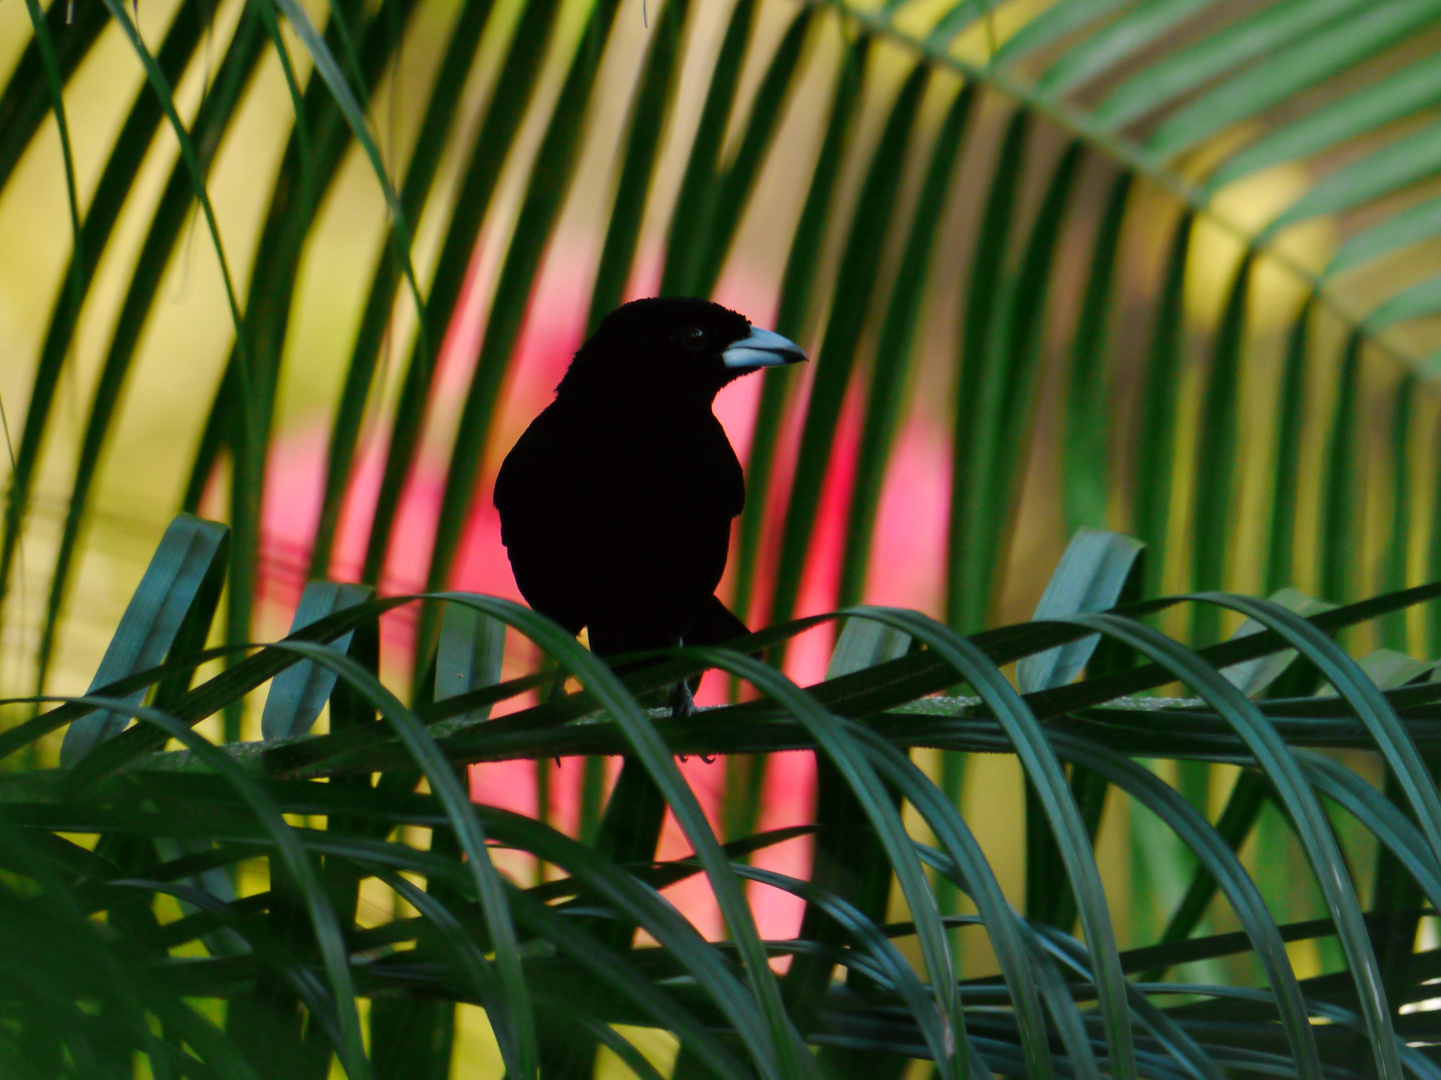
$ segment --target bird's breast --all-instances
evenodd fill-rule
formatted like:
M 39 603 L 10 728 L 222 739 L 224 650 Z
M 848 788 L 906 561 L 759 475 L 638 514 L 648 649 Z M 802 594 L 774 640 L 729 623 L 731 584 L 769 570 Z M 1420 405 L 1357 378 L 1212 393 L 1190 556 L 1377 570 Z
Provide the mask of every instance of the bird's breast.
M 532 605 L 574 630 L 585 624 L 610 636 L 605 640 L 663 644 L 684 633 L 699 604 L 712 595 L 726 564 L 731 522 L 744 503 L 744 482 L 740 465 L 719 423 L 711 415 L 688 423 L 675 416 L 639 417 L 604 411 L 574 412 L 559 401 L 531 424 L 504 462 L 494 492 L 505 542 L 520 590 Z
M 720 424 L 709 417 L 710 423 L 679 424 L 641 421 L 607 426 L 592 434 L 581 451 L 587 462 L 589 494 L 603 503 L 610 499 L 640 514 L 692 512 L 727 521 L 741 511 L 744 497 L 744 480 L 739 462 Z

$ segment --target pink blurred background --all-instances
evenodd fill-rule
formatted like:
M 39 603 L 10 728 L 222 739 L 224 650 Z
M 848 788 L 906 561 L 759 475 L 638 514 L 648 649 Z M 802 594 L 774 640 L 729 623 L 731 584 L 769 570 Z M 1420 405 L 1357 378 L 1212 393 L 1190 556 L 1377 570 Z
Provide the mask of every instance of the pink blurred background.
M 572 272 L 556 271 L 553 258 L 533 294 L 499 404 L 481 476 L 448 587 L 522 600 L 511 573 L 490 494 L 503 456 L 533 417 L 544 408 L 582 338 L 591 282 Z M 907 421 L 890 460 L 878 516 L 865 599 L 938 613 L 949 485 L 946 433 L 919 413 Z M 261 600 L 262 622 L 287 622 L 299 598 L 320 509 L 329 429 L 325 419 L 283 433 L 275 441 L 264 500 Z M 860 433 L 859 395 L 852 392 L 842 413 L 797 605 L 798 616 L 825 612 L 835 607 L 844 528 Z M 381 587 L 383 596 L 421 592 L 445 480 L 446 440 L 431 438 L 423 446 L 402 495 Z M 427 416 L 427 433 L 445 427 L 465 393 L 480 347 L 482 282 L 474 270 L 442 352 Z M 378 437 L 364 440 L 338 528 L 331 578 L 355 581 L 359 576 L 387 448 Z M 772 755 L 767 771 L 758 830 L 778 829 L 812 820 L 815 762 L 808 751 Z M 479 801 L 538 816 L 536 763 L 517 761 L 472 766 L 472 795 Z M 756 594 L 763 605 L 772 578 L 779 530 L 799 436 L 800 409 L 792 409 L 781 437 Z M 762 374 L 739 380 L 721 392 L 714 407 L 743 464 L 748 461 Z M 573 835 L 579 820 L 582 759 L 549 763 L 550 821 Z M 802 902 L 771 887 L 751 884 L 751 898 L 762 935 L 783 939 L 798 933 Z M 829 624 L 799 637 L 786 656 L 785 671 L 803 686 L 824 675 L 835 631 Z M 734 272 L 721 281 L 715 299 L 765 327 L 774 321 L 776 297 Z M 722 935 L 721 919 L 704 877 L 697 876 L 667 890 L 667 895 L 709 937 Z M 690 758 L 680 766 L 718 833 L 727 763 Z M 413 643 L 415 607 L 404 607 L 382 619 L 382 655 L 400 671 Z M 754 864 L 799 877 L 809 876 L 810 838 L 801 838 L 761 851 Z M 534 668 L 537 652 L 512 632 L 506 659 L 506 677 Z M 691 846 L 668 814 L 658 858 L 684 858 Z M 726 681 L 713 673 L 704 679 L 697 701 L 711 706 L 726 701 Z M 656 259 L 630 284 L 628 299 L 652 294 L 659 285 Z M 734 540 L 731 565 L 719 591 L 725 599 L 734 589 Z M 532 703 L 520 697 L 497 708 L 503 714 Z M 766 623 L 764 608 L 751 617 L 753 627 Z M 610 759 L 608 773 L 613 778 L 620 759 Z

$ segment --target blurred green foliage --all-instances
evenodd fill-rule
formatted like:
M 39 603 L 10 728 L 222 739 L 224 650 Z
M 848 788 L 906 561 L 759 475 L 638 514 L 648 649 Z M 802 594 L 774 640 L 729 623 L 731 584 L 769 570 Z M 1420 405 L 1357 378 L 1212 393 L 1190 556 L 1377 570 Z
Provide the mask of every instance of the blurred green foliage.
M 1441 648 L 1433 591 L 1405 587 L 1441 576 L 1434 367 L 1441 352 L 1438 0 L 888 0 L 884 3 L 531 0 L 29 2 L 0 12 L 0 393 L 11 457 L 0 549 L 0 682 L 16 697 L 91 688 L 90 704 L 8 705 L 0 833 L 5 950 L 0 1048 L 6 1076 L 367 1075 L 631 1072 L 892 1075 L 921 1057 L 945 1074 L 1135 1076 L 1433 1072 L 1425 1010 L 1441 849 L 1429 661 Z M 807 376 L 736 387 L 718 408 L 748 464 L 750 495 L 724 589 L 770 653 L 680 654 L 669 666 L 621 682 L 575 643 L 509 601 L 403 602 L 419 590 L 514 595 L 488 507 L 492 472 L 595 319 L 625 298 L 655 292 L 711 295 L 807 345 Z M 590 846 L 605 808 L 606 754 L 639 758 L 673 809 L 684 857 L 622 867 Z M 705 666 L 716 708 L 679 724 L 646 714 L 636 697 Z M 765 756 L 818 749 L 812 796 Z M 788 621 L 863 602 L 898 606 L 879 622 Z M 707 797 L 670 753 L 725 755 Z M 772 938 L 762 897 L 790 893 L 799 928 Z M 532 815 L 500 808 L 494 775 L 533 785 Z M 1274 596 L 1278 605 L 1148 598 L 1221 589 Z M 709 944 L 653 890 L 690 888 L 684 914 L 725 933 Z M 1200 699 L 1129 699 L 1179 680 Z M 584 687 L 541 701 L 558 672 L 549 656 Z M 647 931 L 637 944 L 602 932 L 608 919 Z

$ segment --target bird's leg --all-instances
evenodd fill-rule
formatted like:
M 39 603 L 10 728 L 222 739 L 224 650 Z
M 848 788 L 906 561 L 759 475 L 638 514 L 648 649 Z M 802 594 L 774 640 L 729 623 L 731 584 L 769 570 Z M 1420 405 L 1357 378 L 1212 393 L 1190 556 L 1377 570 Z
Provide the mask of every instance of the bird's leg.
M 672 686 L 669 699 L 669 703 L 672 718 L 682 718 L 692 715 L 695 710 L 694 698 L 687 680 L 681 680 Z
M 688 717 L 694 713 L 695 707 L 693 695 L 687 681 L 683 679 L 672 685 L 669 697 L 669 704 L 672 719 Z M 683 763 L 686 759 L 687 755 L 681 754 L 679 758 Z
M 688 680 L 682 679 L 672 686 L 669 699 L 672 720 L 687 717 L 695 713 L 695 706 L 693 694 Z M 678 638 L 675 644 L 679 647 L 684 645 L 683 639 Z M 702 754 L 702 759 L 708 762 L 714 759 Z M 686 760 L 686 755 L 678 755 L 682 762 Z
M 669 702 L 672 719 L 682 718 L 692 715 L 695 710 L 694 699 L 688 680 L 682 679 L 671 687 Z M 672 642 L 673 647 L 684 647 L 684 638 L 677 636 Z
M 669 701 L 672 719 L 683 718 L 694 714 L 696 708 L 692 691 L 689 680 L 682 679 L 672 686 Z M 708 764 L 713 763 L 715 755 L 700 754 L 701 760 Z M 686 760 L 686 755 L 679 755 L 681 761 Z M 677 645 L 683 645 L 684 641 L 678 640 Z

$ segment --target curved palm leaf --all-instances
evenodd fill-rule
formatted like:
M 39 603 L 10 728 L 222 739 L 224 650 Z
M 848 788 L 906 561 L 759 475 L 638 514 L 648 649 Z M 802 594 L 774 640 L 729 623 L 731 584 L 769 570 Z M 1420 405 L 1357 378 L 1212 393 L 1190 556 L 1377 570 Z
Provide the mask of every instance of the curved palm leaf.
M 715 1012 L 666 983 L 675 954 L 702 971 L 763 1071 L 803 1062 L 741 893 L 721 846 L 665 754 L 827 747 L 844 762 L 857 823 L 882 822 L 887 863 L 902 870 L 928 972 L 946 971 L 937 912 L 929 912 L 883 787 L 898 786 L 975 876 L 983 854 L 941 809 L 963 796 L 961 756 L 949 755 L 937 790 L 832 720 L 861 720 L 898 745 L 1009 751 L 1018 737 L 1054 851 L 1032 860 L 1031 897 L 1074 888 L 1092 957 L 1077 976 L 1101 1002 L 1099 1014 L 1058 1008 L 1059 969 L 1027 959 L 987 874 L 983 910 L 1017 1006 L 1003 1020 L 972 1009 L 970 989 L 929 988 L 942 1013 L 877 1028 L 887 1013 L 829 992 L 806 1039 L 946 1053 L 947 1023 L 977 1052 L 953 1057 L 954 1070 L 1044 1068 L 1039 997 L 1068 1045 L 1108 1056 L 1117 1074 L 1172 1075 L 1166 1052 L 1268 1068 L 1304 1045 L 1296 991 L 1281 979 L 1282 1028 L 1230 1039 L 1203 1008 L 1157 1017 L 1124 982 L 1094 856 L 1107 782 L 1052 757 L 1045 729 L 1079 719 L 1095 766 L 1109 749 L 1236 764 L 1285 778 L 1283 797 L 1365 991 L 1301 979 L 1312 1012 L 1365 1026 L 1387 1076 L 1416 1056 L 1393 1047 L 1426 965 L 1371 954 L 1352 889 L 1356 833 L 1329 829 L 1305 778 L 1382 837 L 1375 880 L 1395 901 L 1387 934 L 1406 936 L 1440 846 L 1426 687 L 1379 688 L 1324 635 L 1429 597 L 1423 590 L 1311 621 L 1233 599 L 1279 631 L 1226 642 L 1219 605 L 1189 608 L 1189 650 L 1107 616 L 1076 627 L 981 627 L 1021 616 L 1044 584 L 1012 551 L 1060 550 L 1060 529 L 1121 527 L 1145 542 L 1148 593 L 1299 587 L 1341 605 L 1441 567 L 1441 517 L 1429 512 L 1434 369 L 1441 356 L 1441 140 L 1436 123 L 1441 0 L 1056 0 L 1052 3 L 667 0 L 656 12 L 592 0 L 336 3 L 323 12 L 290 3 L 85 3 L 32 3 L 0 95 L 0 226 L 33 215 L 26 176 L 50 177 L 57 198 L 40 243 L 7 240 L 0 272 L 48 295 L 5 337 L 7 405 L 23 403 L 0 541 L 0 623 L 27 642 L 1 670 L 17 692 L 72 683 L 133 707 L 154 682 L 156 714 L 188 726 L 226 709 L 226 740 L 239 740 L 244 694 L 404 599 L 357 604 L 245 659 L 258 596 L 297 596 L 305 572 L 399 591 L 510 587 L 477 565 L 493 468 L 543 379 L 534 341 L 562 357 L 608 307 L 654 288 L 714 295 L 809 346 L 809 381 L 772 377 L 752 408 L 749 505 L 740 524 L 732 604 L 754 624 L 895 597 L 898 565 L 929 583 L 913 601 L 971 642 L 910 613 L 928 648 L 798 690 L 735 660 L 778 696 L 671 727 L 650 724 L 632 698 L 703 663 L 690 655 L 621 685 L 537 620 L 526 629 L 599 688 L 486 723 L 484 710 L 545 681 L 525 676 L 406 710 L 367 675 L 354 692 L 404 726 L 406 746 L 374 724 L 235 753 L 283 809 L 298 783 L 361 799 L 330 820 L 413 820 L 416 754 L 440 791 L 474 872 L 483 842 L 441 764 L 639 748 L 697 845 L 739 940 L 723 965 L 673 925 L 663 957 L 639 957 L 624 1010 L 588 1002 L 576 1023 L 639 1062 L 604 1023 L 670 1015 L 700 1039 Z M 160 650 L 108 672 L 82 635 L 120 622 L 93 587 L 106 561 L 138 577 L 114 518 L 154 536 L 179 506 L 230 522 L 225 650 L 198 654 L 216 602 L 209 572 L 178 631 L 137 615 Z M 118 815 L 97 850 L 119 880 L 157 881 L 144 811 L 87 801 L 156 763 L 162 737 L 139 728 L 95 745 L 63 790 L 17 776 L 14 821 L 44 831 Z M 173 994 L 170 969 L 143 990 L 163 1036 L 119 1013 L 74 1024 L 74 1060 L 143 1047 L 158 1064 L 190 1047 L 222 1074 L 244 1075 L 244 1058 Z M 568 920 L 519 905 L 511 928 L 499 879 L 457 876 L 418 907 L 464 913 L 441 932 L 493 935 L 505 982 L 554 1003 L 543 962 L 508 938 Z M 1015 696 L 992 666 L 1066 646 L 1102 626 L 1170 666 L 1097 656 L 1083 681 Z M 1285 636 L 1339 685 L 1341 699 L 1247 700 L 1213 668 L 1281 649 Z M 1277 975 L 1253 898 L 1216 846 L 1267 834 L 1259 779 L 1243 784 L 1191 887 L 1209 897 L 1217 868 Z M 1374 798 L 1290 752 L 1304 742 L 1381 749 L 1397 776 Z M 450 976 L 353 954 L 356 985 L 431 993 Z M 134 62 L 100 71 L 121 107 L 103 123 L 77 73 L 109 34 Z M 1217 704 L 1153 712 L 1106 702 L 1182 676 Z M 333 251 L 338 230 L 367 240 L 356 275 L 304 288 Z M 1422 623 L 1401 614 L 1345 639 L 1407 651 Z M 946 661 L 964 657 L 986 703 L 917 704 L 959 677 Z M 4 733 L 7 754 L 88 711 L 71 704 Z M 735 768 L 733 822 L 755 822 L 762 770 Z M 440 607 L 422 607 L 410 658 L 425 687 Z M 167 411 L 134 388 L 159 366 L 193 405 Z M 376 769 L 393 778 L 374 793 L 293 778 Z M 558 977 L 599 968 L 580 917 Z M 166 289 L 192 258 L 214 268 L 214 290 Z M 528 1069 L 528 1019 L 500 1021 L 508 1055 Z M 1308 693 L 1311 668 L 1296 662 L 1266 693 Z M 230 671 L 188 690 L 200 656 L 228 655 Z M 795 945 L 820 970 L 845 946 L 827 938 Z M 273 168 L 241 144 L 263 129 L 283 151 Z M 562 844 L 524 833 L 540 862 L 579 858 Z M 320 291 L 333 357 L 310 356 Z M 66 967 L 62 1012 L 85 997 L 85 972 Z M 1166 941 L 1145 967 L 1170 966 L 1197 940 Z M 1201 799 L 1215 774 L 1187 764 L 1181 787 Z M 197 965 L 192 989 L 228 985 L 225 967 Z M 294 417 L 310 413 L 329 429 L 307 443 Z M 336 940 L 322 934 L 327 976 L 341 978 Z M 185 222 L 197 211 L 207 235 L 187 254 Z M 704 1043 L 709 1065 L 735 1072 L 729 1049 Z M 5 838 L 7 870 L 39 857 Z M 1327 1062 L 1345 1024 L 1315 1031 Z M 198 343 L 179 365 L 168 325 Z M 605 703 L 627 732 L 582 718 Z M 365 1071 L 348 1019 L 342 1056 Z M 1208 941 L 1202 904 L 1183 921 Z M 796 648 L 787 674 L 816 678 Z M 660 927 L 647 894 L 625 894 Z M 89 889 L 79 871 L 53 887 Z M 1177 851 L 1202 843 L 1192 822 Z M 227 193 L 257 193 L 247 213 Z
M 1150 580 L 1214 588 L 1261 573 L 1257 547 L 1241 543 L 1240 503 L 1274 476 L 1276 516 L 1245 526 L 1272 534 L 1271 584 L 1321 585 L 1343 600 L 1357 587 L 1324 570 L 1364 506 L 1303 490 L 1326 505 L 1326 540 L 1315 546 L 1292 532 L 1294 473 L 1267 451 L 1335 434 L 1355 470 L 1383 449 L 1344 419 L 1353 394 L 1340 394 L 1336 421 L 1288 428 L 1243 406 L 1281 384 L 1264 356 L 1277 309 L 1312 294 L 1299 318 L 1326 325 L 1303 335 L 1287 375 L 1327 383 L 1337 318 L 1380 386 L 1395 359 L 1422 371 L 1437 348 L 1435 274 L 1425 268 L 1441 223 L 1431 196 L 1434 80 L 1416 41 L 1438 32 L 1441 8 L 1425 1 L 1274 3 L 1244 12 L 1211 2 L 1056 3 L 1027 20 L 977 4 L 817 8 L 778 38 L 746 3 L 735 9 L 694 133 L 666 104 L 685 79 L 703 12 L 669 5 L 646 42 L 648 75 L 633 91 L 600 56 L 632 49 L 610 8 L 587 10 L 579 52 L 544 0 L 515 13 L 466 6 L 412 142 L 379 150 L 364 109 L 423 4 L 406 4 L 372 17 L 337 7 L 324 37 L 292 10 L 314 74 L 299 72 L 293 140 L 272 190 L 294 191 L 297 213 L 271 214 L 243 305 L 248 339 L 206 425 L 189 497 L 230 450 L 238 589 L 257 573 L 265 454 L 301 253 L 322 242 L 314 209 L 343 190 L 338 155 L 358 137 L 372 166 L 405 155 L 401 184 L 380 173 L 398 240 L 377 260 L 355 358 L 343 378 L 313 567 L 331 566 L 338 514 L 354 481 L 361 416 L 394 417 L 386 476 L 362 577 L 382 581 L 400 492 L 413 467 L 437 355 L 479 237 L 510 236 L 450 467 L 434 553 L 400 554 L 398 571 L 441 588 L 452 574 L 463 520 L 485 484 L 498 392 L 547 248 L 557 260 L 577 258 L 554 225 L 586 189 L 569 172 L 585 141 L 579 123 L 612 101 L 627 102 L 625 152 L 592 151 L 588 160 L 624 167 L 589 218 L 607 241 L 594 296 L 603 307 L 628 293 L 623 280 L 653 233 L 642 222 L 670 220 L 661 288 L 706 291 L 727 267 L 791 256 L 780 299 L 782 328 L 805 338 L 829 307 L 812 387 L 780 408 L 783 388 L 768 389 L 751 455 L 763 470 L 744 528 L 738 591 L 781 618 L 795 609 L 804 566 L 834 538 L 817 533 L 822 481 L 862 461 L 841 581 L 820 584 L 853 600 L 876 588 L 874 521 L 900 418 L 927 405 L 903 397 L 911 369 L 958 372 L 949 545 L 926 554 L 951 583 L 946 611 L 959 628 L 976 629 L 1004 587 L 1006 537 L 1033 532 L 1036 507 L 1017 487 L 1031 453 L 1061 453 L 1062 470 L 1088 493 L 1067 498 L 1072 525 L 1130 521 L 1151 547 Z M 0 579 L 13 618 L 15 559 L 45 460 L 58 452 L 54 396 L 78 322 L 95 317 L 96 264 L 113 245 L 116 208 L 140 196 L 130 182 L 160 112 L 181 125 L 168 89 L 203 61 L 187 4 L 161 50 L 139 55 L 152 86 L 113 143 L 102 185 L 82 176 L 75 268 L 57 281 L 53 341 L 38 368 L 10 489 Z M 124 360 L 101 381 L 50 590 L 48 642 L 63 605 L 105 446 L 132 417 L 113 405 L 133 364 Z M 396 316 L 395 283 L 410 272 L 409 224 L 429 214 L 446 237 L 445 252 L 417 248 L 415 348 L 398 402 L 375 379 L 375 351 Z M 56 32 L 30 43 L 4 94 L 17 118 L 5 135 L 34 143 L 36 102 L 18 106 L 35 65 L 66 81 L 96 28 L 89 21 Z M 1192 216 L 1176 236 L 1230 234 L 1236 255 L 1212 257 L 1183 242 L 1159 293 L 1147 282 L 1146 249 L 1170 202 Z M 190 125 L 179 197 L 205 196 L 209 155 L 237 119 L 229 108 Z M 1070 381 L 1064 445 L 1034 435 L 1040 375 Z M 792 225 L 766 207 L 765 168 L 785 170 L 787 188 L 811 197 Z M 452 201 L 435 181 L 437 161 L 464 149 L 469 130 L 477 130 L 468 175 Z M 454 122 L 469 82 L 489 76 L 498 88 L 478 130 Z M 1228 260 L 1248 248 L 1221 321 L 1209 327 L 1204 306 Z M 775 134 L 805 114 L 834 118 L 819 153 Z M 861 446 L 835 435 L 842 402 L 857 398 L 871 414 Z M 794 470 L 775 444 L 787 409 L 808 417 Z M 504 171 L 532 177 L 525 206 L 492 199 Z M 1138 400 L 1147 418 L 1132 440 L 1096 435 L 1103 416 L 1118 433 Z M 988 188 L 976 236 L 945 223 Z M 679 155 L 687 164 L 674 206 L 654 180 Z M 902 179 L 934 146 L 932 177 L 916 199 Z M 1088 275 L 1059 273 L 1090 234 L 1096 246 Z M 143 275 L 165 267 L 176 233 L 142 252 Z M 258 78 L 247 65 L 226 72 L 213 94 L 224 97 Z M 153 314 L 153 285 L 122 323 L 133 336 Z M 1094 178 L 1111 172 L 1117 180 L 1097 231 Z M 981 150 L 1005 112 L 1012 116 L 994 167 Z M 735 79 L 742 65 L 769 65 L 752 98 Z M 965 311 L 953 346 L 935 315 L 960 303 Z M 836 50 L 836 26 L 885 48 Z M 757 249 L 743 225 L 765 218 L 776 238 Z M 770 534 L 784 536 L 777 566 L 756 557 Z M 889 125 L 875 141 L 866 132 L 875 108 L 890 109 Z M 1127 354 L 1155 321 L 1149 360 Z M 1308 240 L 1297 229 L 1323 218 L 1332 237 Z M 1050 170 L 1051 194 L 1037 203 L 1026 193 Z M 538 127 L 550 129 L 535 157 L 524 148 Z M 976 90 L 985 92 L 979 122 L 966 124 Z M 248 616 L 234 610 L 230 635 L 243 638 Z M 891 104 L 899 64 L 912 75 Z M 1207 386 L 1197 398 L 1175 396 L 1181 384 Z M 958 102 L 938 128 L 940 98 Z M 222 418 L 244 401 L 239 428 Z M 867 174 L 859 189 L 832 179 Z M 571 89 L 549 96 L 563 71 Z M 843 229 L 846 244 L 816 244 Z

